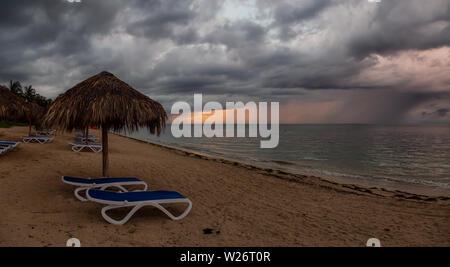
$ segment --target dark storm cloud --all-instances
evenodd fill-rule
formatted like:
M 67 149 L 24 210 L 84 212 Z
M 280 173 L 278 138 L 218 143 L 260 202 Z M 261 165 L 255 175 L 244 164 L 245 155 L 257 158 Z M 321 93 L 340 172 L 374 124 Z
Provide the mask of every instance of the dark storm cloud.
M 275 6 L 274 13 L 274 19 L 275 21 L 273 25 L 275 27 L 279 27 L 280 31 L 279 36 L 282 40 L 288 40 L 293 38 L 298 34 L 290 27 L 303 21 L 314 18 L 316 16 L 321 12 L 333 4 L 332 0 L 307 0 L 309 1 L 304 1 L 300 4 L 295 2 L 281 1 Z
M 222 26 L 217 27 L 214 31 L 208 34 L 202 41 L 208 43 L 217 44 L 221 44 L 225 45 L 229 48 L 234 49 L 254 45 L 258 43 L 264 42 L 266 37 L 267 29 L 260 25 L 250 21 L 239 21 L 235 23 L 228 23 Z
M 416 122 L 418 118 L 413 116 L 419 111 L 419 120 L 438 122 L 447 119 L 443 115 L 446 109 L 440 106 L 450 106 L 450 93 L 421 92 L 423 93 L 399 92 L 380 89 L 382 90 L 362 91 L 347 91 L 350 97 L 343 98 L 336 97 L 340 101 L 338 107 L 334 108 L 334 113 L 330 114 L 328 118 L 328 122 L 346 122 L 369 123 L 393 123 Z
M 0 84 L 13 79 L 42 88 L 44 95 L 53 97 L 84 79 L 103 70 L 109 70 L 143 92 L 159 98 L 168 103 L 174 99 L 174 95 L 191 95 L 194 91 L 219 96 L 232 95 L 279 101 L 321 90 L 324 98 L 334 89 L 355 90 L 392 90 L 392 101 L 384 101 L 390 95 L 384 92 L 376 100 L 392 104 L 385 109 L 399 118 L 412 109 L 430 101 L 435 93 L 423 93 L 427 90 L 439 92 L 450 89 L 441 76 L 435 76 L 433 83 L 420 76 L 410 77 L 393 69 L 393 65 L 403 65 L 399 62 L 380 66 L 380 60 L 374 54 L 389 58 L 413 49 L 422 51 L 450 45 L 450 0 L 436 0 L 424 2 L 419 0 L 384 0 L 377 4 L 361 0 L 257 0 L 255 9 L 242 12 L 252 14 L 242 18 L 234 15 L 247 8 L 238 1 L 232 2 L 237 7 L 226 15 L 222 14 L 225 1 L 201 0 L 84 0 L 80 3 L 69 3 L 63 0 L 12 0 L 2 2 L 0 14 Z M 378 79 L 363 79 L 359 77 L 377 67 Z M 437 69 L 449 68 L 450 57 L 432 65 Z M 439 115 L 438 110 L 446 107 L 438 107 L 427 112 Z M 388 114 L 377 110 L 377 114 Z M 373 114 L 374 121 L 380 119 Z
M 315 17 L 318 13 L 332 4 L 332 0 L 315 0 L 313 1 L 308 1 L 304 2 L 300 5 L 294 3 L 284 2 L 282 1 L 276 8 L 274 12 L 275 14 L 275 20 L 277 24 L 282 25 L 298 23 L 298 22 Z
M 0 10 L 0 28 L 4 33 L 1 38 L 11 47 L 18 45 L 22 45 L 17 49 L 37 47 L 49 44 L 55 44 L 55 48 L 60 48 L 58 52 L 65 53 L 77 52 L 79 48 L 87 45 L 86 41 L 93 34 L 109 34 L 112 24 L 118 11 L 117 5 L 117 1 L 89 1 L 85 0 L 83 4 L 69 3 L 62 1 L 49 0 L 33 1 L 19 0 L 2 2 L 2 7 Z
M 32 75 L 35 70 L 28 68 L 30 62 L 49 56 L 60 56 L 65 57 L 76 55 L 81 58 L 90 50 L 90 38 L 94 35 L 109 34 L 112 25 L 119 10 L 116 6 L 120 1 L 94 1 L 85 0 L 82 4 L 51 0 L 32 1 L 28 0 L 18 0 L 16 1 L 3 1 L 0 10 L 0 31 L 4 34 L 0 35 L 0 61 L 3 65 L 0 69 L 0 80 L 14 79 L 23 80 Z
M 359 57 L 364 57 L 373 53 L 391 53 L 408 49 L 416 49 L 423 50 L 442 46 L 446 46 L 450 44 L 450 6 L 447 1 L 434 0 L 426 2 L 419 0 L 384 0 L 379 4 L 379 8 L 371 22 L 367 31 L 357 34 L 350 43 L 351 53 Z
M 190 7 L 193 1 L 165 0 L 167 1 L 137 1 L 136 4 L 137 12 L 144 11 L 142 15 L 144 18 L 132 23 L 127 27 L 127 31 L 131 34 L 152 39 L 158 39 L 165 38 L 179 40 L 183 42 L 189 41 L 190 43 L 195 41 L 196 37 L 196 32 L 191 28 L 184 26 L 189 25 L 190 20 L 194 19 L 197 15 Z M 182 32 L 178 35 L 175 31 L 176 27 L 182 28 Z
M 441 108 L 432 112 L 424 112 L 421 114 L 425 117 L 446 117 L 450 115 L 450 109 L 448 108 Z
M 450 113 L 450 109 L 444 108 L 445 109 L 441 109 L 437 110 L 437 114 L 441 117 L 445 117 Z
M 417 107 L 421 107 L 425 104 L 444 100 L 446 103 L 450 103 L 450 93 L 435 93 L 431 92 L 429 93 L 408 93 L 392 94 L 384 95 L 383 98 L 382 110 L 378 110 L 381 112 L 376 112 L 371 115 L 377 119 L 373 120 L 378 123 L 382 123 L 383 121 L 387 122 L 400 123 L 405 120 L 404 116 Z M 445 109 L 440 109 L 432 114 L 434 115 L 438 115 L 443 118 L 446 114 L 444 114 Z M 375 100 L 373 103 L 377 103 Z M 367 105 L 371 106 L 372 104 Z

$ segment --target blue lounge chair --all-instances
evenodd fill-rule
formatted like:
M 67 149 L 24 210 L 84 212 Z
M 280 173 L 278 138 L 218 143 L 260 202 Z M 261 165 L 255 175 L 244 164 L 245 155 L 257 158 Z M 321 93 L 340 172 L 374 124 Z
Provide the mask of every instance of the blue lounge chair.
M 192 202 L 179 193 L 168 191 L 152 191 L 130 192 L 115 192 L 93 189 L 88 189 L 86 195 L 89 200 L 98 203 L 108 205 L 102 209 L 101 213 L 104 219 L 108 222 L 115 225 L 123 225 L 141 208 L 145 206 L 152 206 L 158 208 L 173 220 L 180 220 L 187 216 L 192 207 Z M 184 212 L 179 216 L 175 216 L 162 206 L 162 204 L 174 204 L 177 203 L 187 203 L 188 206 Z M 107 211 L 127 207 L 133 207 L 131 211 L 121 220 L 114 220 L 106 214 Z
M 0 155 L 2 155 L 8 152 L 9 149 L 5 147 L 0 147 Z
M 53 141 L 54 139 L 54 137 L 52 136 L 43 136 L 35 135 L 32 135 L 28 136 L 23 136 L 23 142 L 28 143 L 32 142 L 36 142 L 41 144 L 45 144 Z
M 72 150 L 75 152 L 81 152 L 83 149 L 88 148 L 92 150 L 93 152 L 98 153 L 102 151 L 103 147 L 101 143 L 93 142 L 88 142 L 88 143 L 81 141 L 74 140 L 72 143 L 68 143 L 72 146 Z
M 5 140 L 0 140 L 0 145 L 8 145 L 14 147 L 12 148 L 17 148 L 15 147 L 19 146 L 20 142 Z
M 0 148 L 8 150 L 12 150 L 10 149 L 14 148 L 10 145 L 4 144 L 0 144 Z
M 80 133 L 76 133 L 75 136 L 76 139 L 80 139 L 83 142 L 87 141 L 86 140 L 86 138 L 84 134 Z M 88 141 L 97 142 L 99 141 L 99 138 L 95 136 L 91 135 L 88 135 Z
M 56 130 L 50 129 L 45 129 L 41 130 L 37 130 L 36 133 L 39 135 L 50 136 L 54 135 L 55 132 L 56 134 Z
M 96 179 L 86 178 L 79 178 L 75 177 L 63 176 L 62 180 L 64 183 L 78 187 L 74 193 L 76 198 L 82 201 L 88 201 L 86 198 L 81 196 L 80 193 L 81 191 L 85 191 L 92 188 L 99 188 L 103 190 L 110 188 L 116 188 L 124 192 L 128 192 L 124 186 L 139 185 L 144 185 L 144 192 L 148 187 L 146 183 L 136 178 L 100 178 Z

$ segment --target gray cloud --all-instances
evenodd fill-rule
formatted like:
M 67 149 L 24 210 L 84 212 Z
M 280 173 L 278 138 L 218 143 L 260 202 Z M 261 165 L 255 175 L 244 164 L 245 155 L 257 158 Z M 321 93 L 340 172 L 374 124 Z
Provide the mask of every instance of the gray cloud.
M 371 21 L 367 30 L 354 36 L 350 43 L 351 53 L 359 57 L 364 57 L 373 53 L 392 53 L 398 51 L 409 49 L 417 49 L 421 50 L 450 45 L 450 6 L 448 1 L 444 0 L 435 0 L 427 2 L 427 4 L 420 0 L 385 0 L 380 3 L 379 8 Z
M 143 18 L 127 26 L 127 32 L 133 35 L 144 37 L 155 40 L 165 38 L 184 42 L 188 41 L 193 42 L 195 41 L 196 32 L 191 28 L 185 26 L 198 15 L 190 7 L 194 1 L 185 1 L 169 0 L 167 1 L 136 1 L 136 13 L 142 12 Z M 177 28 L 181 28 L 181 33 L 176 31 Z
M 353 98 L 345 101 L 362 111 L 364 107 L 356 99 L 375 95 L 363 91 L 381 91 L 372 101 L 386 104 L 383 110 L 372 109 L 373 114 L 366 114 L 373 122 L 396 118 L 400 120 L 408 114 L 450 90 L 445 71 L 450 69 L 450 53 L 437 58 L 432 63 L 418 57 L 415 64 L 427 66 L 428 74 L 410 76 L 401 65 L 411 50 L 427 53 L 433 49 L 450 46 L 450 0 L 436 0 L 425 2 L 418 0 L 383 0 L 378 4 L 357 0 L 283 0 L 277 1 L 259 0 L 250 8 L 237 1 L 233 2 L 235 6 L 230 14 L 224 14 L 224 1 L 202 0 L 179 1 L 175 0 L 84 0 L 80 3 L 69 3 L 63 0 L 4 1 L 0 10 L 0 83 L 6 83 L 11 79 L 34 85 L 42 94 L 54 97 L 78 82 L 103 70 L 111 71 L 136 88 L 168 105 L 179 96 L 185 97 L 198 92 L 223 98 L 260 99 L 286 102 L 316 92 L 325 100 L 339 90 L 354 91 Z M 450 102 L 448 98 L 442 97 L 436 110 L 425 110 L 428 118 L 445 113 L 445 103 Z M 233 13 L 248 14 L 241 18 Z M 391 59 L 399 59 L 390 63 L 384 62 Z
M 210 33 L 204 37 L 203 42 L 214 44 L 222 44 L 227 46 L 228 48 L 233 49 L 244 48 L 248 46 L 256 45 L 265 41 L 267 30 L 262 26 L 256 23 L 249 21 L 239 21 L 235 23 L 229 23 L 220 26 L 215 29 Z
M 274 7 L 273 15 L 275 21 L 272 26 L 279 28 L 279 35 L 280 39 L 285 40 L 289 40 L 296 37 L 298 33 L 292 29 L 292 25 L 297 25 L 302 22 L 306 20 L 312 19 L 317 16 L 320 12 L 324 10 L 333 4 L 332 0 L 309 0 L 300 2 L 296 1 L 279 1 Z
M 421 114 L 425 117 L 442 117 L 440 118 L 446 117 L 450 115 L 450 109 L 448 108 L 441 108 L 432 112 L 424 112 Z

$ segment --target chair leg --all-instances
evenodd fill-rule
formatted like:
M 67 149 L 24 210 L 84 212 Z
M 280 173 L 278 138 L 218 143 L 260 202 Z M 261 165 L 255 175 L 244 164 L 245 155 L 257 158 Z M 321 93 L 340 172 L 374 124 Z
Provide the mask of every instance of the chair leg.
M 98 153 L 102 151 L 102 148 L 96 147 L 91 147 L 93 146 L 90 147 L 91 149 L 94 153 Z
M 152 206 L 157 208 L 167 215 L 170 218 L 175 221 L 180 220 L 186 217 L 191 210 L 192 208 L 192 203 L 190 200 L 186 199 L 186 204 L 187 202 L 188 206 L 184 212 L 179 216 L 175 216 L 166 209 L 161 205 L 157 203 L 151 203 L 139 204 L 135 206 L 128 204 L 130 205 L 119 205 L 121 206 L 113 205 L 107 206 L 103 208 L 102 209 L 101 213 L 103 218 L 108 222 L 115 225 L 122 225 L 129 221 L 132 216 L 141 208 L 145 206 Z M 119 220 L 115 220 L 106 214 L 107 211 L 121 208 L 125 208 L 127 207 L 133 207 L 133 208 L 123 219 Z M 184 202 L 179 202 L 182 203 Z
M 131 207 L 129 206 L 107 206 L 103 208 L 102 207 L 101 213 L 103 218 L 108 222 L 115 225 L 122 225 L 129 221 L 129 220 L 138 210 L 144 206 L 145 205 L 137 205 L 133 207 L 133 208 L 123 219 L 119 220 L 115 220 L 106 214 L 106 212 L 110 210 L 122 208 L 127 207 Z
M 89 187 L 79 187 L 81 188 L 77 188 L 74 193 L 75 197 L 79 200 L 83 202 L 87 202 L 89 200 L 87 199 L 86 198 L 81 196 L 80 193 L 81 191 L 85 191 L 91 188 Z
M 190 211 L 192 208 L 192 202 L 189 200 L 187 198 L 185 203 L 189 204 L 188 205 L 188 206 L 184 212 L 180 215 L 179 216 L 175 216 L 171 213 L 165 208 L 162 205 L 158 204 L 157 204 L 152 205 L 159 209 L 163 212 L 170 218 L 175 221 L 180 220 L 187 216 Z
M 72 150 L 75 152 L 77 152 L 77 153 L 82 151 L 84 147 L 82 146 L 72 146 Z

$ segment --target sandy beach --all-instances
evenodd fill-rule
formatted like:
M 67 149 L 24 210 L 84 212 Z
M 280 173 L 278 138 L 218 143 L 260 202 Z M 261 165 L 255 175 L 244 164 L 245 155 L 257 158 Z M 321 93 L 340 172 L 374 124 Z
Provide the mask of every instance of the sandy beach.
M 0 219 L 0 246 L 65 246 L 67 239 L 75 237 L 81 240 L 82 246 L 364 246 L 369 238 L 379 238 L 384 246 L 450 246 L 450 199 L 445 197 L 430 197 L 395 191 L 333 183 L 316 177 L 295 175 L 273 170 L 265 170 L 250 166 L 206 157 L 149 144 L 116 135 L 110 134 L 110 155 L 111 177 L 137 177 L 147 182 L 151 190 L 175 190 L 188 197 L 193 203 L 193 209 L 187 217 L 180 221 L 171 221 L 160 211 L 150 207 L 141 210 L 124 226 L 114 226 L 107 223 L 100 215 L 101 205 L 94 203 L 83 203 L 74 198 L 73 192 L 74 188 L 61 182 L 61 176 L 101 177 L 102 163 L 101 154 L 72 152 L 68 144 L 73 134 L 59 132 L 52 144 L 21 144 L 18 149 L 0 157 L 0 208 L 2 212 Z M 27 134 L 27 127 L 14 127 L 9 129 L 0 129 L 0 139 L 20 140 L 20 136 Z M 173 207 L 174 212 L 181 212 L 184 207 Z M 119 212 L 113 215 L 121 216 L 125 213 Z

